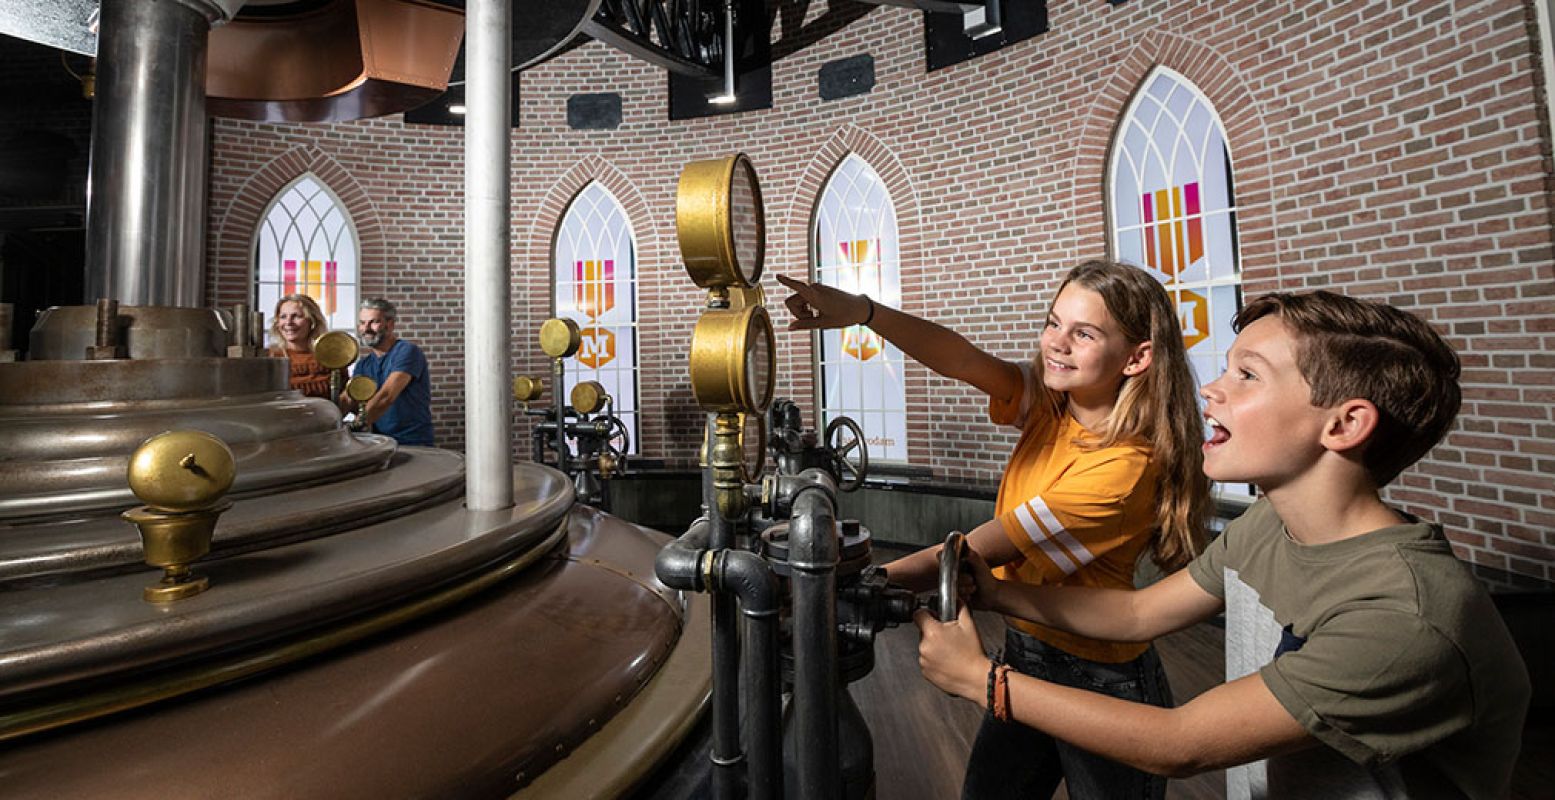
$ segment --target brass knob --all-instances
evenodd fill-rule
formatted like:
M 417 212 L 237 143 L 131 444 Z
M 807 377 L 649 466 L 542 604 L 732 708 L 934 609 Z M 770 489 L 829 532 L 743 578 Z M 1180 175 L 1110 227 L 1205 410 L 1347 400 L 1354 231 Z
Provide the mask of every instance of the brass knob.
M 353 376 L 346 384 L 345 391 L 348 397 L 359 403 L 367 402 L 374 396 L 378 388 L 376 381 L 364 375 Z
M 538 399 L 544 391 L 544 385 L 541 380 L 527 376 L 516 376 L 513 381 L 513 392 L 516 400 L 527 403 Z
M 131 489 L 146 505 L 124 512 L 121 517 L 135 525 L 141 534 L 146 564 L 165 569 L 161 583 L 144 588 L 144 600 L 156 603 L 170 602 L 197 594 L 208 588 L 208 579 L 191 572 L 189 565 L 209 552 L 213 531 L 220 514 L 232 505 L 223 498 L 235 481 L 235 461 L 229 447 L 217 437 L 202 431 L 170 431 L 151 437 L 136 449 L 129 460 L 128 479 Z
M 314 356 L 320 365 L 329 370 L 338 370 L 352 365 L 357 359 L 360 350 L 357 338 L 344 331 L 332 331 L 319 336 L 313 343 Z
M 186 430 L 166 432 L 149 438 L 136 449 L 130 458 L 128 476 L 130 488 L 142 502 L 153 509 L 167 513 L 182 513 L 209 508 L 230 489 L 235 478 L 234 459 L 226 444 L 213 435 L 200 431 Z
M 590 414 L 594 413 L 603 407 L 608 397 L 604 387 L 596 381 L 582 381 L 574 386 L 570 394 L 571 404 L 575 411 L 582 414 Z
M 576 321 L 564 318 L 551 318 L 542 323 L 539 336 L 541 348 L 545 354 L 553 358 L 569 357 L 576 353 L 581 345 L 581 333 Z

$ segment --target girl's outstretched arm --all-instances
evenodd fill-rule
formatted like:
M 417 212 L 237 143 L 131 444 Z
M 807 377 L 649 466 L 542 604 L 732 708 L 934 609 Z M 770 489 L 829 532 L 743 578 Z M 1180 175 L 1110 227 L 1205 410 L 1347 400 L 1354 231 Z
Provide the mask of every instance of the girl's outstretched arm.
M 784 301 L 793 318 L 788 330 L 830 329 L 865 324 L 915 360 L 941 375 L 973 385 L 997 400 L 1009 401 L 1018 397 L 1023 390 L 1024 379 L 1017 366 L 983 351 L 950 329 L 895 309 L 861 295 L 855 295 L 818 283 L 805 283 L 777 275 L 777 281 L 795 293 Z

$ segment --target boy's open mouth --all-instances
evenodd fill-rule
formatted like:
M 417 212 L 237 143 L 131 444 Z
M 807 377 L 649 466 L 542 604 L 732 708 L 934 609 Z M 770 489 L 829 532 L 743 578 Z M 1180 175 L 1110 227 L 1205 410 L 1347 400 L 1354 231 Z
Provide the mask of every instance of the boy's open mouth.
M 1210 438 L 1205 442 L 1204 447 L 1206 449 L 1214 448 L 1222 444 L 1231 438 L 1231 434 L 1219 421 L 1212 417 L 1206 415 L 1205 419 L 1210 428 Z

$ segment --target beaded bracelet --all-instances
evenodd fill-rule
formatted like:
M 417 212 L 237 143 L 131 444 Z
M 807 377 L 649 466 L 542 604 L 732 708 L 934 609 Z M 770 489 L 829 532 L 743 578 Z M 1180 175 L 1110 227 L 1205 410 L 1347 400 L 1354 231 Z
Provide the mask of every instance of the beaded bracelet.
M 998 676 L 999 667 L 1003 666 L 1002 653 L 995 652 L 989 655 L 990 665 L 987 682 L 987 701 L 986 708 L 991 713 L 996 713 L 996 688 L 998 681 Z
M 1012 718 L 1008 677 L 1010 669 L 1009 665 L 1001 665 L 995 669 L 996 673 L 994 695 L 994 702 L 992 710 L 995 719 L 1008 722 Z

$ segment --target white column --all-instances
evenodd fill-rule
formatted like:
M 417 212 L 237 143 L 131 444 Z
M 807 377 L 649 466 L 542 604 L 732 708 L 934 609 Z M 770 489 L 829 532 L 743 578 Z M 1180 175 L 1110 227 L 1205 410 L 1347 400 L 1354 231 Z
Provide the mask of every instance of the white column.
M 471 0 L 466 4 L 465 255 L 466 506 L 473 510 L 501 509 L 513 505 L 511 441 L 509 252 L 510 248 L 510 63 L 512 14 L 510 0 Z

